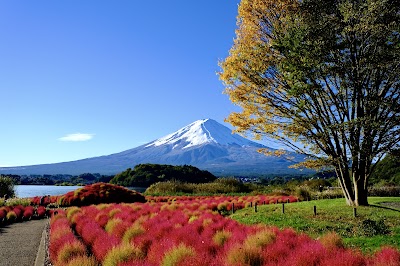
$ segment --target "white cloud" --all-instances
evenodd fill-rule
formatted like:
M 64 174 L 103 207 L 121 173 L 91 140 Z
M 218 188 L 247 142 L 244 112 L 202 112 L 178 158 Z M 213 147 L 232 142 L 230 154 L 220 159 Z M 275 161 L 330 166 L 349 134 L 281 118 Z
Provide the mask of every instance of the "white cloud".
M 58 139 L 58 140 L 63 141 L 69 141 L 74 142 L 83 141 L 87 141 L 93 138 L 94 134 L 79 133 L 75 133 L 73 134 L 69 134 L 65 136 Z

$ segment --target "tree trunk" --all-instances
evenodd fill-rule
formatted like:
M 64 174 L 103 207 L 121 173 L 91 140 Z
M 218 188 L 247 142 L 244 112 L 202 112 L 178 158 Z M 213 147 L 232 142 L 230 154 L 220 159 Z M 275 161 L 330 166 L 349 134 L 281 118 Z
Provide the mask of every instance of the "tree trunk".
M 358 181 L 354 182 L 355 200 L 355 205 L 353 206 L 368 206 L 368 194 L 367 189 L 365 186 L 364 178 L 362 177 L 360 177 Z
M 346 201 L 347 205 L 352 206 L 368 206 L 368 200 L 367 196 L 368 196 L 365 178 L 366 177 L 354 178 L 352 183 L 352 176 L 348 170 L 349 169 L 336 169 L 336 173 L 338 177 L 340 185 L 344 194 Z

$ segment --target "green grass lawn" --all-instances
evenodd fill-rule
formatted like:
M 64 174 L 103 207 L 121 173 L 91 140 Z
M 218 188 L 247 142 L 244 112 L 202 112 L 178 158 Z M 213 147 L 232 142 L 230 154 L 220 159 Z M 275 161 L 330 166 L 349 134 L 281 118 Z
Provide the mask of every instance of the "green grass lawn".
M 354 217 L 354 212 L 353 207 L 347 206 L 344 199 L 335 199 L 293 203 L 284 205 L 284 209 L 285 213 L 282 213 L 282 204 L 256 206 L 258 210 L 257 214 L 253 208 L 241 209 L 229 217 L 245 224 L 260 224 L 274 225 L 280 228 L 292 227 L 299 232 L 305 233 L 314 238 L 318 238 L 320 236 L 333 231 L 340 235 L 343 239 L 347 247 L 359 248 L 365 252 L 369 252 L 374 251 L 380 247 L 387 245 L 394 246 L 400 249 L 400 197 L 369 197 L 370 207 L 358 207 L 356 210 L 356 217 Z M 317 215 L 314 215 L 314 206 L 316 206 Z

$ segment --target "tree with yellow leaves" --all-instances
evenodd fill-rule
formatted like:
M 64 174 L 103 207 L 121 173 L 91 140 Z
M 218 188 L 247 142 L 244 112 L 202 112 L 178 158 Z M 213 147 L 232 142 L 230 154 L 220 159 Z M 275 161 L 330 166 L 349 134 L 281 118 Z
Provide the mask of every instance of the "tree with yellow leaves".
M 252 132 L 256 138 L 266 137 L 275 139 L 294 151 L 309 155 L 310 159 L 298 166 L 318 168 L 328 166 L 335 170 L 348 205 L 368 205 L 368 180 L 376 163 L 387 153 L 399 147 L 400 132 L 400 6 L 397 0 L 242 0 L 239 6 L 238 23 L 235 42 L 227 58 L 220 63 L 222 69 L 220 77 L 232 102 L 241 107 L 241 112 L 232 113 L 226 120 L 236 127 L 237 132 Z

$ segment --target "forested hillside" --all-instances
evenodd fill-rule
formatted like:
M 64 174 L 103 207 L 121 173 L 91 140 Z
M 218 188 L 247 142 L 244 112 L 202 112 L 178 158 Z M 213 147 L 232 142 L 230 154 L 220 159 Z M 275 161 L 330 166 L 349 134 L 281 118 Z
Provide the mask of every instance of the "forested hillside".
M 110 182 L 111 183 L 126 186 L 134 186 L 145 187 L 149 186 L 154 183 L 159 182 L 171 180 L 175 180 L 184 182 L 197 183 L 204 183 L 211 182 L 217 178 L 212 174 L 210 172 L 201 170 L 193 166 L 187 165 L 179 166 L 156 164 L 139 164 L 132 169 L 130 168 L 116 175 Z
M 388 155 L 377 164 L 375 170 L 371 175 L 370 182 L 371 184 L 375 184 L 379 183 L 381 185 L 400 185 L 400 151 L 396 152 Z

